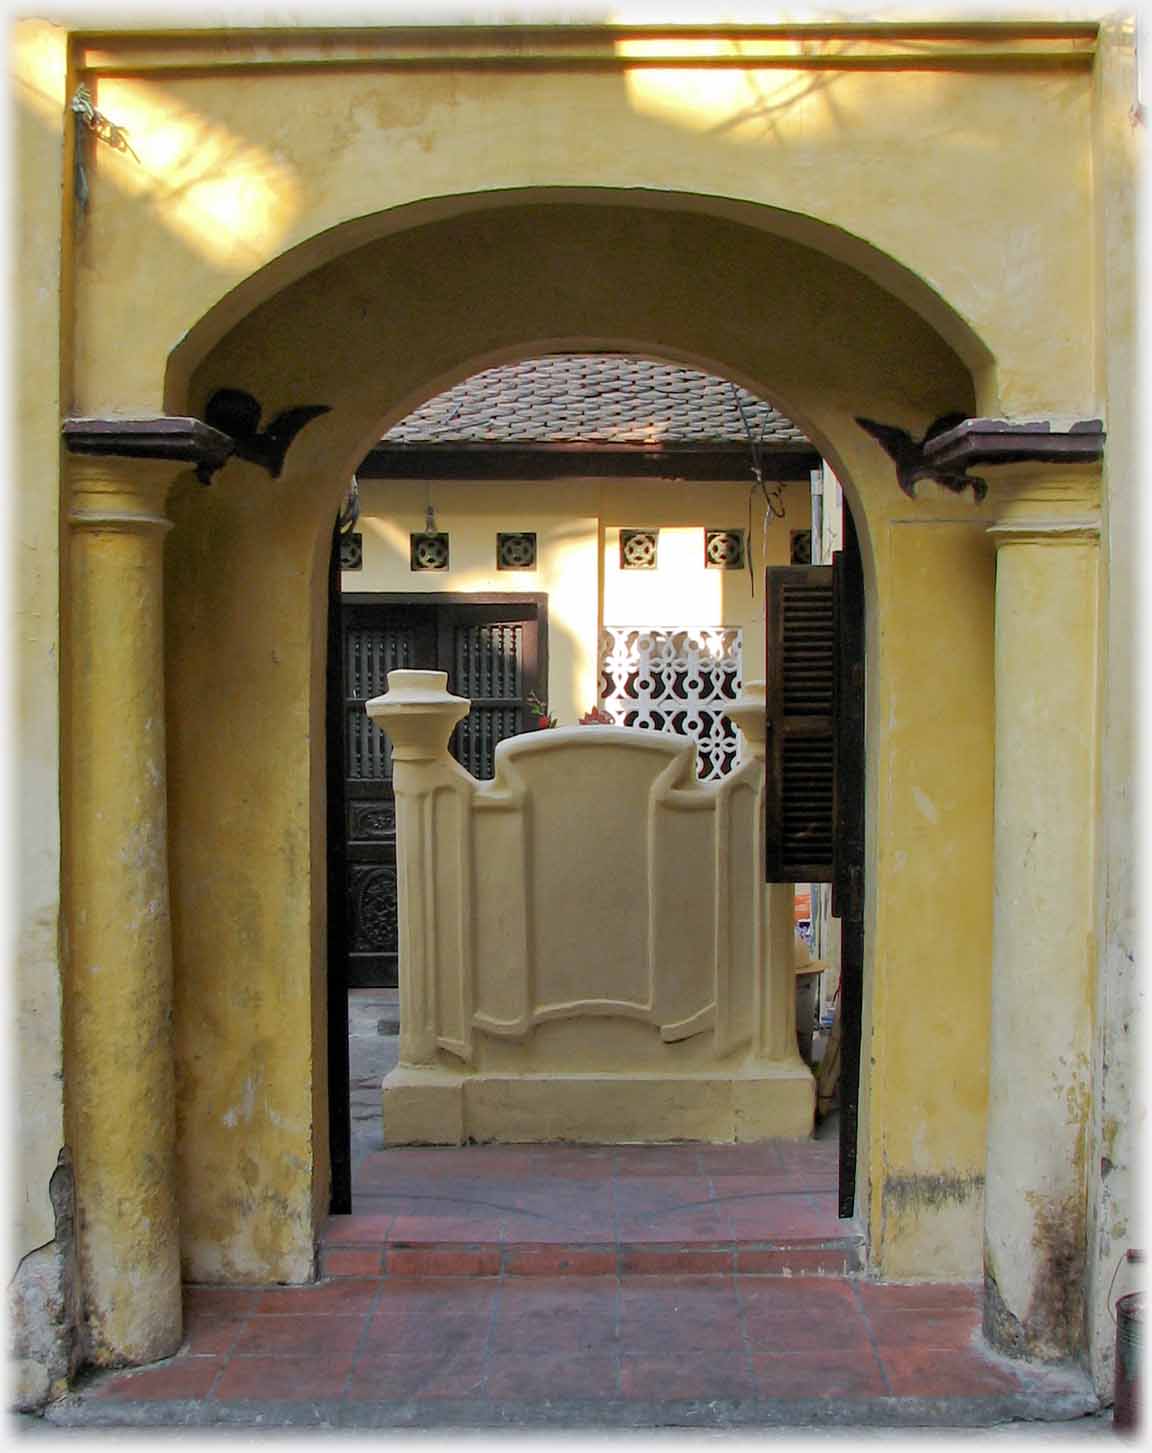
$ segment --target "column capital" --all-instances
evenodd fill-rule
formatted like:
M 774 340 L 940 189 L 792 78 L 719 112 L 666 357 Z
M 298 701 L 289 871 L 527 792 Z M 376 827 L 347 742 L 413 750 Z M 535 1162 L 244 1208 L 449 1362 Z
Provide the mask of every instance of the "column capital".
M 1097 516 L 1059 516 L 1051 518 L 1020 518 L 998 522 L 988 527 L 987 532 L 998 549 L 1015 544 L 1047 545 L 1078 544 L 1097 541 L 1100 534 L 1100 522 Z
M 171 461 L 149 459 L 91 456 L 74 456 L 68 460 L 67 472 L 70 488 L 69 524 L 74 528 L 101 531 L 127 531 L 167 530 L 171 524 L 164 512 L 167 493 L 181 469 Z

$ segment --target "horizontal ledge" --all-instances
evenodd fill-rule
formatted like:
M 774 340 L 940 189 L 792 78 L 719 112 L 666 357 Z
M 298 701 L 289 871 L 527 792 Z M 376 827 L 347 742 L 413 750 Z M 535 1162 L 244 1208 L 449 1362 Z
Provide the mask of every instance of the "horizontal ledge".
M 1009 463 L 1026 461 L 1056 463 L 1091 462 L 1102 458 L 1106 437 L 1101 420 L 1084 420 L 1065 430 L 1053 430 L 1051 421 L 1042 420 L 1017 423 L 1007 420 L 972 418 L 926 442 L 923 449 L 926 459 L 939 466 Z
M 193 417 L 156 416 L 144 418 L 116 418 L 70 417 L 62 422 L 62 436 L 68 452 L 79 455 L 168 460 L 218 468 L 233 454 L 235 445 L 231 437 Z
M 460 446 L 444 445 L 377 447 L 370 451 L 356 471 L 360 481 L 375 479 L 438 478 L 489 480 L 516 479 L 639 477 L 712 481 L 753 482 L 751 454 L 747 448 L 617 446 L 589 446 L 585 444 L 492 445 L 472 444 Z M 808 445 L 788 449 L 768 448 L 762 451 L 764 476 L 771 480 L 806 481 L 812 471 L 820 467 L 822 457 Z
M 844 55 L 695 57 L 580 54 L 528 56 L 517 55 L 473 56 L 469 55 L 296 58 L 216 59 L 147 62 L 93 63 L 82 67 L 88 75 L 126 77 L 217 73 L 244 74 L 307 70 L 440 71 L 444 70 L 545 72 L 564 71 L 693 70 L 887 72 L 995 72 L 1089 70 L 1094 60 L 1092 51 L 1050 52 L 1007 51 L 993 54 L 978 53 L 911 56 L 901 54 L 869 56 Z
M 92 74 L 207 69 L 376 66 L 383 67 L 436 66 L 530 68 L 556 65 L 622 67 L 648 66 L 836 68 L 909 68 L 1089 65 L 1099 36 L 1096 22 L 1035 22 L 821 23 L 764 25 L 694 24 L 461 25 L 284 29 L 237 28 L 220 37 L 193 30 L 77 33 L 74 55 L 79 68 Z M 847 44 L 860 48 L 849 54 L 834 48 Z
M 1024 519 L 1002 521 L 988 526 L 987 532 L 999 546 L 1016 543 L 1034 543 L 1055 544 L 1097 539 L 1100 533 L 1100 523 L 1098 518 L 1059 517 L 1046 519 Z

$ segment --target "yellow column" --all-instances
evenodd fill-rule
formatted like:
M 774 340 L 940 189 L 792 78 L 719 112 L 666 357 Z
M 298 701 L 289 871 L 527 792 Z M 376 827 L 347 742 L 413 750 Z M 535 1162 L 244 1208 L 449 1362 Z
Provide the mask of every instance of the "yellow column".
M 1094 768 L 1095 756 L 1097 528 L 1094 520 L 1020 520 L 992 526 L 997 554 L 995 674 L 996 716 L 993 973 L 985 1214 L 985 1332 L 992 1342 L 1008 1353 L 1058 1359 L 1076 1349 L 1081 1336 L 1086 1204 L 1085 1153 L 1091 1091 Z
M 86 457 L 72 458 L 70 599 L 69 896 L 68 1102 L 77 1190 L 77 1227 L 88 1360 L 103 1365 L 136 1364 L 172 1354 L 182 1338 L 179 1232 L 174 1179 L 174 1097 L 171 1023 L 172 981 L 167 871 L 162 586 L 165 494 L 178 466 L 163 461 Z

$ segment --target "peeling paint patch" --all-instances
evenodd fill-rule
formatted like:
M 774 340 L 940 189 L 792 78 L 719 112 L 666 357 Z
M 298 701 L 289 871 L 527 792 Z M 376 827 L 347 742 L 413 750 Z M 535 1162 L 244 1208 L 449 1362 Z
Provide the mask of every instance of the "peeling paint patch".
M 79 1312 L 74 1225 L 74 1186 L 69 1149 L 62 1148 L 48 1187 L 55 1223 L 53 1240 L 23 1256 L 9 1286 L 9 1356 L 11 1365 L 9 1396 L 13 1409 L 30 1412 L 64 1393 L 78 1364 L 80 1352 L 78 1331 Z

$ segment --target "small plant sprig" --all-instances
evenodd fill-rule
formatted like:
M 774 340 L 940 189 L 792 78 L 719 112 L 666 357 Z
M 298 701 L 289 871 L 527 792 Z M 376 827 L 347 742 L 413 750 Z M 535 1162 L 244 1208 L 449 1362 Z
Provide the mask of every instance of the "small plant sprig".
M 545 729 L 556 728 L 558 724 L 557 718 L 549 713 L 547 703 L 535 694 L 531 692 L 527 698 L 528 705 L 535 718 L 536 729 Z

